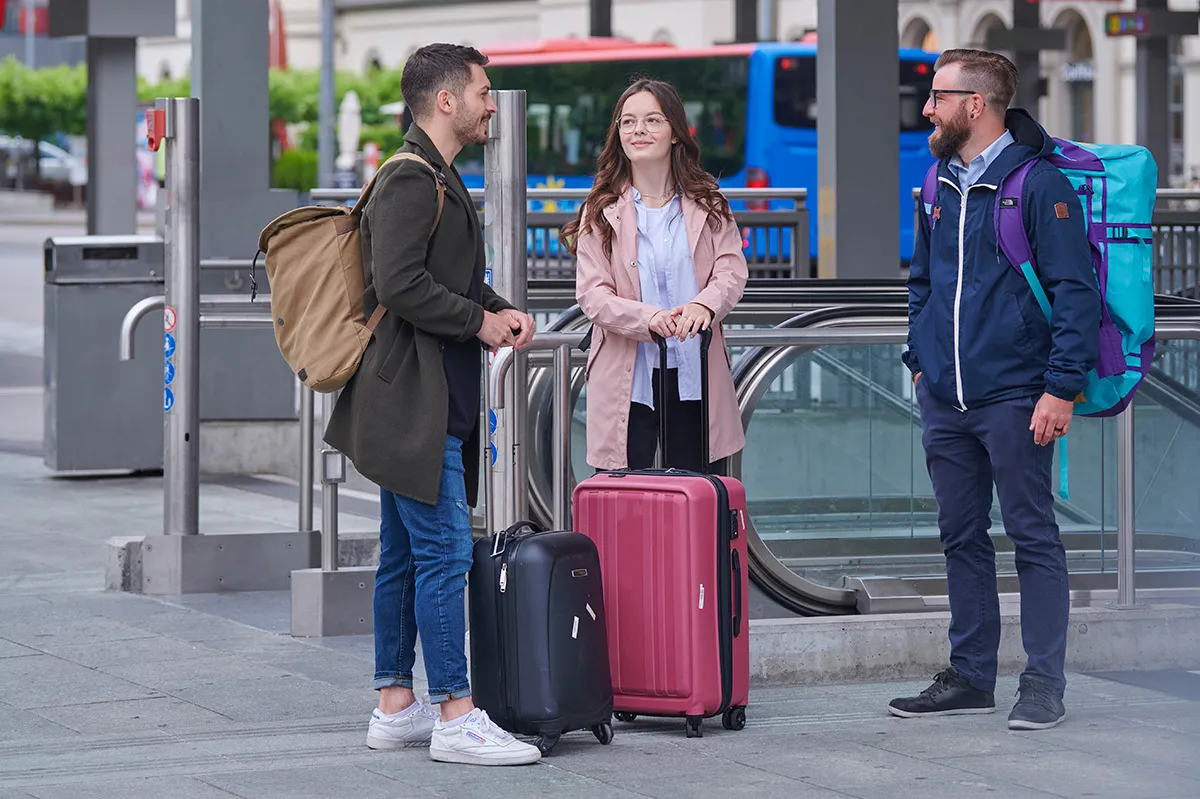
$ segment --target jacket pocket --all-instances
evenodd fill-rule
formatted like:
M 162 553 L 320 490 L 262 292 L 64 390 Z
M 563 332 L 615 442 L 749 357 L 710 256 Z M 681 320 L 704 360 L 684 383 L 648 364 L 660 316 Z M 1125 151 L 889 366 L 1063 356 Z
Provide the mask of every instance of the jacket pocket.
M 409 337 L 397 336 L 392 342 L 391 347 L 376 371 L 376 376 L 386 383 L 391 384 L 399 373 L 410 352 L 415 348 L 415 341 Z
M 1043 317 L 1030 318 L 1031 314 L 1041 315 L 1042 311 L 1038 305 L 1031 310 L 1025 303 L 1022 303 L 1015 295 L 1005 292 L 1005 303 L 1014 309 L 1005 316 L 1011 313 L 1016 347 L 1018 353 L 1027 357 L 1031 357 L 1035 354 L 1037 342 L 1048 335 L 1048 324 Z M 1043 330 L 1047 335 L 1042 335 Z
M 593 323 L 592 330 L 593 334 L 591 344 L 589 348 L 589 354 L 585 369 L 585 382 L 589 379 L 594 364 L 605 344 L 606 344 L 608 335 L 604 329 Z

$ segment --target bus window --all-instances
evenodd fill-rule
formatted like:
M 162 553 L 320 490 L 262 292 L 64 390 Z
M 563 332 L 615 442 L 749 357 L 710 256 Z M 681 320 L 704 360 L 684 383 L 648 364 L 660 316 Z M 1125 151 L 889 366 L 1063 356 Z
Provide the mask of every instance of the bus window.
M 774 117 L 777 124 L 783 127 L 815 129 L 817 120 L 816 103 L 817 88 L 816 83 L 816 59 L 810 56 L 804 57 L 796 57 L 788 56 L 777 59 L 775 63 L 774 100 Z
M 647 77 L 670 82 L 683 98 L 693 133 L 701 147 L 702 165 L 717 177 L 730 177 L 741 170 L 744 160 L 748 59 L 743 56 L 684 59 L 663 59 L 632 61 L 608 61 L 491 67 L 487 70 L 494 89 L 525 89 L 528 119 L 527 136 L 527 167 L 529 176 L 592 176 L 611 121 L 614 103 L 633 79 Z M 461 173 L 482 172 L 482 146 L 467 147 L 458 161 Z
M 922 115 L 932 87 L 933 71 L 932 63 L 911 61 L 900 61 L 900 131 L 932 131 L 933 124 Z
M 811 57 L 782 57 L 776 60 L 775 69 L 774 115 L 776 123 L 783 127 L 815 129 L 817 125 L 817 113 L 816 58 Z M 922 113 L 932 82 L 932 66 L 925 62 L 903 61 L 899 63 L 900 75 L 899 131 L 903 132 L 931 130 L 932 126 Z

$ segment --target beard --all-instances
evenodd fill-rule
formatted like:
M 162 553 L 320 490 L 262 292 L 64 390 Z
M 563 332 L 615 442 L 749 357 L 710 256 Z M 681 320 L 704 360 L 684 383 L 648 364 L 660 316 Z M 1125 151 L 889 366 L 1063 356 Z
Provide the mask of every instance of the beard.
M 455 115 L 453 122 L 453 130 L 458 140 L 463 146 L 472 145 L 487 145 L 487 130 L 483 126 L 484 118 L 471 113 L 463 111 Z
M 960 107 L 953 117 L 942 120 L 935 131 L 929 137 L 929 147 L 932 154 L 939 159 L 947 159 L 952 157 L 958 152 L 971 136 L 971 132 L 968 121 L 965 107 Z

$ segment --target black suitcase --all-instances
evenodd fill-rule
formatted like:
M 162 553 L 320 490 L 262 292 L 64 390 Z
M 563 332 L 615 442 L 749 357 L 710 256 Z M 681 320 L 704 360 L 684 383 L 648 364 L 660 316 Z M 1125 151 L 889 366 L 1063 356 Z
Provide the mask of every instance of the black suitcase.
M 547 756 L 564 732 L 589 729 L 604 746 L 614 738 L 611 722 L 613 702 L 599 557 L 592 539 L 575 531 L 542 531 L 527 521 L 475 543 L 469 579 L 470 632 L 472 700 L 498 724 L 514 734 L 537 736 L 536 745 Z

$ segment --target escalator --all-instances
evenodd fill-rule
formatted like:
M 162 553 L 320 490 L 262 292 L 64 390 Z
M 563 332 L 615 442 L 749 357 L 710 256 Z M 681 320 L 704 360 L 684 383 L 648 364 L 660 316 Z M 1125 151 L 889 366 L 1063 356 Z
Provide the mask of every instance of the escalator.
M 757 589 L 787 614 L 812 615 L 931 609 L 944 589 L 944 569 L 933 501 L 919 440 L 919 416 L 900 357 L 907 324 L 906 296 L 902 281 L 877 283 L 873 294 L 866 283 L 829 288 L 802 281 L 782 292 L 782 281 L 772 281 L 773 293 L 762 287 L 757 304 L 747 301 L 738 320 L 743 325 L 806 328 L 871 328 L 891 332 L 890 344 L 851 347 L 814 345 L 734 350 L 734 377 L 748 437 L 747 450 L 730 460 L 730 473 L 746 482 L 754 526 L 749 532 L 750 575 Z M 1182 520 L 1200 518 L 1200 499 L 1182 487 L 1188 452 L 1200 451 L 1200 341 L 1160 339 L 1153 368 L 1139 392 L 1137 460 L 1147 496 L 1163 494 L 1158 509 L 1139 510 L 1139 585 L 1195 592 L 1200 585 L 1200 532 Z M 1081 419 L 1071 442 L 1071 500 L 1058 500 L 1056 511 L 1071 560 L 1072 586 L 1104 586 L 1115 570 L 1115 422 Z M 530 364 L 529 512 L 541 522 L 549 522 L 552 406 L 551 369 Z M 578 353 L 572 373 L 572 461 L 568 489 L 593 472 L 584 461 L 584 416 L 583 353 Z M 1200 326 L 1200 303 L 1164 295 L 1156 299 L 1156 318 L 1164 329 Z M 992 532 L 996 539 L 1002 588 L 1012 589 L 1015 571 L 995 502 Z M 589 324 L 576 306 L 558 316 L 551 329 L 582 330 Z M 806 309 L 780 319 L 788 309 Z

